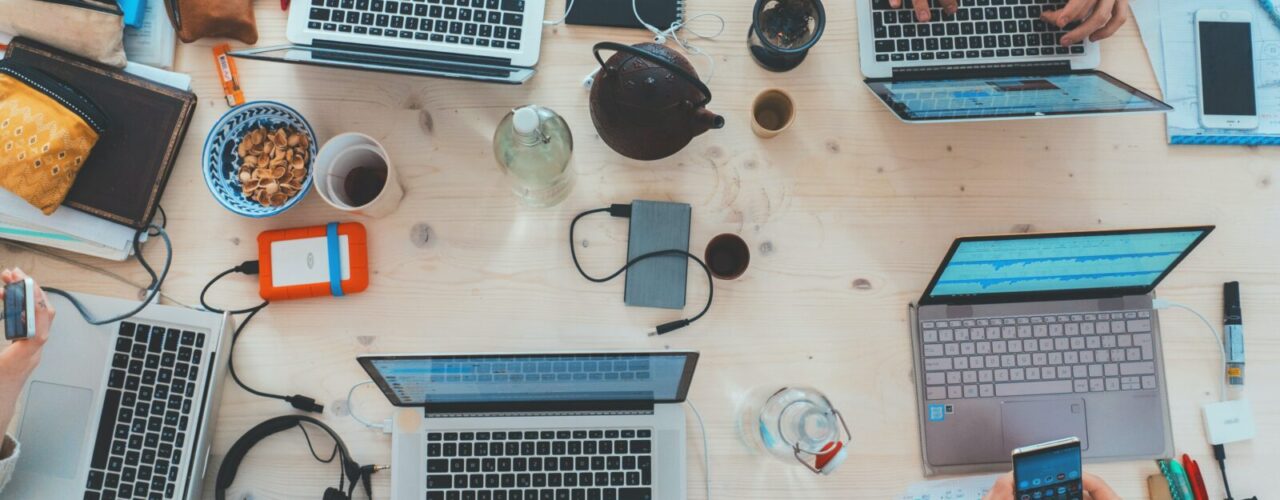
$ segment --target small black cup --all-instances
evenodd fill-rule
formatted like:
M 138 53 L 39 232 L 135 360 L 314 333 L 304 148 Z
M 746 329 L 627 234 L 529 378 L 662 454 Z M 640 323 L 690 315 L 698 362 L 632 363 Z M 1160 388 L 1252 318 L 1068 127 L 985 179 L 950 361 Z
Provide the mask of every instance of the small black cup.
M 733 280 L 744 274 L 748 267 L 750 260 L 749 248 L 744 240 L 735 234 L 725 233 L 715 237 L 708 243 L 704 255 L 704 259 L 714 277 L 725 280 Z

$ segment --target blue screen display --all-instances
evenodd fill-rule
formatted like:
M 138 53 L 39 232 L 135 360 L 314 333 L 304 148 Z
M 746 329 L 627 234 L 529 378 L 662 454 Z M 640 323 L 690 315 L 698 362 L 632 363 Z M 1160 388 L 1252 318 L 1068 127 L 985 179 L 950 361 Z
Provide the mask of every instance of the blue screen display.
M 1150 286 L 1203 235 L 1205 231 L 1191 231 L 1043 237 L 961 242 L 941 273 L 929 296 L 936 297 L 1001 293 L 1057 291 L 1083 289 Z
M 375 359 L 370 363 L 403 404 L 479 403 L 569 401 L 671 401 L 677 398 L 688 358 L 686 354 L 667 354 L 507 356 L 478 356 L 435 358 Z
M 1000 77 L 891 82 L 872 82 L 872 88 L 896 110 L 909 119 L 936 119 L 987 118 L 1013 116 L 1068 114 L 1127 111 L 1151 111 L 1167 109 L 1164 105 L 1097 73 L 1080 73 L 1029 77 Z
M 1078 446 L 1072 446 L 1019 456 L 1014 460 L 1015 500 L 1078 500 L 1082 498 L 1081 465 L 1080 450 Z

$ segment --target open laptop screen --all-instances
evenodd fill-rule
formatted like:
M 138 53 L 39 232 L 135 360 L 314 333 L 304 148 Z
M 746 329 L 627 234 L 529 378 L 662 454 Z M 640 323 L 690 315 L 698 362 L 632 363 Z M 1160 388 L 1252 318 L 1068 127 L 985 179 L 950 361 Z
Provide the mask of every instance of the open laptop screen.
M 1158 100 L 1097 70 L 1051 75 L 1029 76 L 990 76 L 967 78 L 900 81 L 870 80 L 866 84 L 902 119 L 908 121 L 963 120 L 1132 112 L 1168 111 L 1172 108 Z
M 361 363 L 395 405 L 538 403 L 570 401 L 617 401 L 678 402 L 685 398 L 697 356 L 689 352 L 665 352 L 658 353 L 508 354 L 476 355 L 372 356 L 359 358 Z
M 926 293 L 925 299 L 940 301 L 961 297 L 983 300 L 995 297 L 1007 298 L 1015 296 L 1035 300 L 1048 300 L 1061 293 L 1087 291 L 1093 293 L 1106 291 L 1121 294 L 1148 292 L 1207 235 L 1212 228 L 1198 227 L 1127 231 L 961 238 L 955 242 Z

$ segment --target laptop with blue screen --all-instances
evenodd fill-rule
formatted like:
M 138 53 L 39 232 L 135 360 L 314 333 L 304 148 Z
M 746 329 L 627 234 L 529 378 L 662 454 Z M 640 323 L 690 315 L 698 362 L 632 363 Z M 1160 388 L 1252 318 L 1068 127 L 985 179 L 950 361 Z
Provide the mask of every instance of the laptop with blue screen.
M 1041 20 L 1042 13 L 1064 8 L 1065 0 L 1023 0 L 1019 2 L 960 0 L 954 13 L 935 6 L 928 21 L 921 21 L 908 0 L 895 8 L 888 0 L 856 0 L 859 26 L 860 67 L 867 87 L 903 121 L 913 123 L 1037 118 L 1168 111 L 1172 107 L 1096 69 L 1101 61 L 1099 44 L 1086 40 L 1063 46 L 1062 38 L 1076 26 L 1059 27 Z
M 1160 326 L 1153 305 L 1153 289 L 1213 230 L 1213 226 L 970 237 L 956 239 L 921 298 L 910 309 L 922 448 L 926 474 L 1008 469 L 1012 449 L 1071 436 L 1079 437 L 1085 460 L 1127 460 L 1169 457 L 1173 452 L 1160 339 Z
M 1033 68 L 1023 65 L 980 71 L 970 68 L 957 68 L 923 72 L 884 79 L 867 79 L 866 84 L 901 120 L 912 123 L 999 120 L 1003 119 L 1038 118 L 1169 111 L 1171 107 L 1155 98 L 1101 71 L 1091 70 L 1071 71 L 1067 63 L 1040 68 Z
M 393 430 L 392 495 L 394 499 L 424 499 L 487 498 L 513 500 L 568 498 L 629 500 L 685 499 L 686 434 L 683 406 L 699 355 L 692 351 L 663 351 L 659 352 L 593 352 L 589 353 L 362 355 L 357 360 L 394 406 L 422 408 L 423 416 L 408 423 L 398 418 Z

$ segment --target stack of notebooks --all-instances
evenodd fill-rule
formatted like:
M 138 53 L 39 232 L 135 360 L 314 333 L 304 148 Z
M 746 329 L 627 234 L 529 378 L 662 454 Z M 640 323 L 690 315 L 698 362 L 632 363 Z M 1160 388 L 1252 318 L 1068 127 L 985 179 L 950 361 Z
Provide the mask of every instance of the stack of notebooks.
M 96 103 L 108 117 L 109 124 L 78 176 L 62 206 L 48 217 L 10 192 L 0 189 L 0 238 L 37 244 L 115 260 L 124 260 L 132 254 L 132 238 L 152 221 L 195 108 L 196 97 L 190 90 L 189 76 L 131 63 L 122 70 L 103 66 L 22 38 L 16 38 L 10 42 L 4 58 L 39 69 L 68 83 Z

